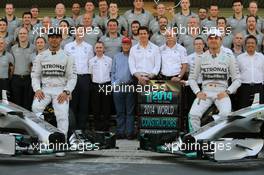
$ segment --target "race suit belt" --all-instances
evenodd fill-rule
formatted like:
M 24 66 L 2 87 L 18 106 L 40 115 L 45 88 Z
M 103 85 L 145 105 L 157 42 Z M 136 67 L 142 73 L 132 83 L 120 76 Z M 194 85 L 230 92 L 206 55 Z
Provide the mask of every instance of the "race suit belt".
M 161 75 L 162 80 L 170 80 L 174 77 L 178 77 L 180 75 L 169 76 Z
M 215 83 L 210 83 L 203 85 L 204 87 L 211 88 L 224 88 L 225 86 L 221 84 Z
M 50 83 L 49 84 L 45 84 L 41 85 L 45 88 L 48 87 L 65 87 L 65 85 L 59 84 L 54 84 Z
M 250 87 L 258 86 L 262 86 L 264 84 L 260 83 L 242 83 L 243 86 L 252 86 Z
M 82 77 L 89 76 L 89 74 L 77 74 L 78 77 Z
M 16 78 L 22 78 L 22 79 L 26 78 L 30 78 L 30 75 L 22 75 L 14 74 L 13 77 Z

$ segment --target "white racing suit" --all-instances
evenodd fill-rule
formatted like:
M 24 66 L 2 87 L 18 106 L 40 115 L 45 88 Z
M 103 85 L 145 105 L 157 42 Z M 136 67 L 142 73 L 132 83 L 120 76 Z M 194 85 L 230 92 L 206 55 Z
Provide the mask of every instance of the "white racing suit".
M 212 56 L 209 51 L 205 52 L 204 54 L 200 55 L 195 58 L 195 64 L 192 66 L 189 77 L 189 83 L 191 88 L 195 94 L 201 91 L 197 83 L 198 78 L 201 73 L 202 77 L 202 92 L 206 93 L 208 99 L 204 100 L 201 100 L 197 98 L 194 100 L 193 104 L 189 113 L 189 127 L 190 131 L 195 131 L 199 129 L 201 122 L 201 118 L 205 111 L 214 103 L 217 107 L 219 111 L 219 116 L 227 116 L 231 111 L 231 102 L 229 97 L 226 97 L 220 100 L 217 99 L 217 93 L 228 91 L 230 93 L 234 93 L 238 89 L 241 84 L 239 68 L 233 55 L 225 52 L 221 50 L 219 54 L 214 58 Z M 228 88 L 228 80 L 230 76 L 232 79 L 232 83 Z
M 69 101 L 62 104 L 58 103 L 57 97 L 65 90 L 72 92 L 76 84 L 77 78 L 76 70 L 73 58 L 68 55 L 62 50 L 57 51 L 57 52 L 52 54 L 52 52 L 48 49 L 37 56 L 33 64 L 32 73 L 31 72 L 32 84 L 33 89 L 36 93 L 37 90 L 42 90 L 45 96 L 43 100 L 34 99 L 32 107 L 32 111 L 36 114 L 42 113 L 47 105 L 52 102 L 53 107 L 56 118 L 57 124 L 58 129 L 64 133 L 67 139 L 67 134 L 69 125 L 69 121 L 68 117 L 69 113 Z

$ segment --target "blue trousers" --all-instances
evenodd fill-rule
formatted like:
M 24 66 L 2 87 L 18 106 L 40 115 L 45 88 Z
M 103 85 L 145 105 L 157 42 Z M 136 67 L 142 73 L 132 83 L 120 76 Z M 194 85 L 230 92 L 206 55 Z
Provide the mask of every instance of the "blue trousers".
M 135 102 L 135 98 L 134 93 L 128 92 L 114 92 L 113 95 L 114 102 L 116 110 L 117 115 L 116 122 L 117 120 L 117 125 L 116 134 L 125 135 L 130 135 L 134 133 L 134 114 Z

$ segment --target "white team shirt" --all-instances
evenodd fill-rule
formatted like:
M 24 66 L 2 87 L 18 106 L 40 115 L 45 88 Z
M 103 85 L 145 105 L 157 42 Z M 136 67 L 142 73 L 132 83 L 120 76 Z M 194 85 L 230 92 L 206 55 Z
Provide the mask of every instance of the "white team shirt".
M 264 57 L 262 53 L 256 52 L 255 53 L 253 56 L 248 55 L 248 53 L 246 52 L 237 57 L 237 60 L 241 76 L 241 79 L 242 83 L 263 83 L 264 79 Z
M 77 71 L 77 74 L 88 74 L 88 66 L 89 60 L 93 57 L 94 57 L 93 47 L 89 44 L 84 41 L 78 45 L 76 41 L 74 41 L 72 42 L 67 44 L 64 49 L 67 53 L 71 55 L 75 60 L 76 67 Z
M 176 44 L 174 47 L 170 48 L 166 45 L 164 45 L 160 47 L 161 56 L 162 62 L 162 66 L 161 71 L 162 75 L 169 76 L 174 76 L 180 74 L 181 68 L 182 68 L 182 64 L 187 64 L 188 62 L 185 54 L 184 56 L 181 51 L 178 48 Z
M 132 75 L 134 75 L 136 73 L 151 74 L 158 75 L 161 65 L 161 57 L 159 47 L 149 41 L 147 47 L 145 48 L 141 47 L 139 43 L 132 47 L 130 51 L 129 58 L 129 67 Z
M 112 60 L 110 57 L 104 55 L 100 58 L 99 58 L 96 56 L 89 60 L 89 69 L 88 73 L 92 75 L 92 82 L 94 83 L 98 83 L 100 84 L 105 83 L 111 81 L 110 74 L 111 76 Z

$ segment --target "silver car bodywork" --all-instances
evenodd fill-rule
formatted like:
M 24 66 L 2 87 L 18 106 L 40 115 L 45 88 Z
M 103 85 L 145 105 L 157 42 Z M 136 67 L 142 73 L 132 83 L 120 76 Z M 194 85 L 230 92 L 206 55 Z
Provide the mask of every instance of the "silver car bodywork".
M 236 160 L 248 157 L 256 157 L 263 148 L 264 143 L 263 136 L 263 131 L 260 129 L 263 128 L 264 116 L 264 104 L 258 104 L 259 95 L 256 93 L 254 101 L 252 106 L 233 112 L 227 117 L 213 117 L 218 119 L 205 125 L 198 130 L 185 135 L 182 139 L 180 137 L 174 144 L 174 152 L 180 151 L 185 153 L 185 155 L 192 153 L 196 153 L 197 158 L 207 158 L 212 159 L 217 161 L 221 161 Z
M 24 146 L 24 149 L 29 149 L 33 149 L 32 144 L 38 144 L 40 143 L 48 145 L 50 143 L 65 143 L 65 135 L 59 130 L 57 128 L 46 122 L 42 119 L 38 117 L 33 113 L 12 103 L 5 101 L 0 101 L 0 133 L 1 131 L 0 138 L 0 154 L 5 154 L 14 155 L 18 149 L 23 149 L 22 147 Z M 23 145 L 21 139 L 22 140 L 28 140 Z M 19 146 L 18 140 L 21 141 Z M 36 152 L 37 150 L 31 150 Z

